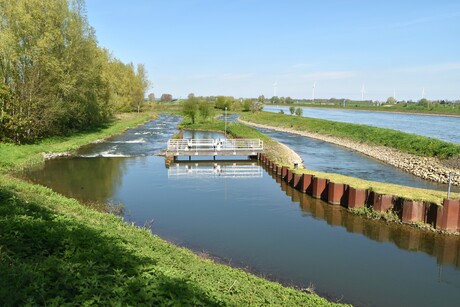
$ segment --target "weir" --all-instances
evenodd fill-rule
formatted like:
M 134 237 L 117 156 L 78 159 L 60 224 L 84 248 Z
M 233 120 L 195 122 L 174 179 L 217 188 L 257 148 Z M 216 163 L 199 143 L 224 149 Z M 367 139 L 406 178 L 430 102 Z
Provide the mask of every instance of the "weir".
M 263 153 L 263 141 L 259 139 L 228 139 L 172 139 L 168 140 L 166 152 L 166 158 L 172 158 L 175 160 L 181 156 L 188 156 L 190 160 L 192 156 L 211 156 L 215 158 L 218 156 L 242 156 L 257 157 L 259 153 Z

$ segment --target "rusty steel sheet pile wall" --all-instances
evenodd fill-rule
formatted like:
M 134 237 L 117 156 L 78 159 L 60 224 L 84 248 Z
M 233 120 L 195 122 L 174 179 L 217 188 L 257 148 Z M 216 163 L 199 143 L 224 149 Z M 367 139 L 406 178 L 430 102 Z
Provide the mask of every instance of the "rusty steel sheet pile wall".
M 397 196 L 380 194 L 371 190 L 353 188 L 346 184 L 333 182 L 327 179 L 317 177 L 311 174 L 306 173 L 300 174 L 295 172 L 295 168 L 291 168 L 285 165 L 280 165 L 270 159 L 267 155 L 262 153 L 258 155 L 259 160 L 268 172 L 281 179 L 282 189 L 285 190 L 287 185 L 314 198 L 323 200 L 334 206 L 341 206 L 349 209 L 369 207 L 376 211 L 383 212 L 393 209 L 402 223 L 420 223 L 429 225 L 435 229 L 447 232 L 456 232 L 460 231 L 460 200 L 450 200 L 444 199 L 442 207 L 432 203 L 421 201 L 406 199 Z

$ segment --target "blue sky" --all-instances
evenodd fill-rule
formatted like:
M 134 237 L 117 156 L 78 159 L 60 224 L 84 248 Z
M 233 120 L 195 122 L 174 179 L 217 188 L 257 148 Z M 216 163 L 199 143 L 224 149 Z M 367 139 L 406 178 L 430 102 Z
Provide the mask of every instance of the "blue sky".
M 230 95 L 238 98 L 276 95 L 297 98 L 312 98 L 314 85 L 315 98 L 340 98 L 361 99 L 364 84 L 364 99 L 384 100 L 396 93 L 396 99 L 419 100 L 423 93 L 427 99 L 460 99 L 460 0 L 419 1 L 405 0 L 394 1 L 334 0 L 315 1 L 227 0 L 110 0 L 85 0 L 89 22 L 95 29 L 99 43 L 124 62 L 144 63 L 153 86 L 148 90 L 158 97 L 163 93 L 171 93 L 175 97 L 185 97 L 190 93 L 197 95 Z

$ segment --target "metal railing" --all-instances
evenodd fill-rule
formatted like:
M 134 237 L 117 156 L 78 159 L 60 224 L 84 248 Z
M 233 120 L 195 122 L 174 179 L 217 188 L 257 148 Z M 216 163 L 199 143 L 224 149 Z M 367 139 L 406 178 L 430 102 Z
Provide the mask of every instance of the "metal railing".
M 259 139 L 170 139 L 167 144 L 167 151 L 172 152 L 184 152 L 193 151 L 191 152 L 208 151 L 263 151 L 263 141 Z

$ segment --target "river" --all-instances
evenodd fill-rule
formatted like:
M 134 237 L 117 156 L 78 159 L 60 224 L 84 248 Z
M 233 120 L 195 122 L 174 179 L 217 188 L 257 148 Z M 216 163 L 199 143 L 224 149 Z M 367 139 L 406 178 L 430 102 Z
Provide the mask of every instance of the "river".
M 303 107 L 303 117 L 309 117 L 349 123 L 360 124 L 384 128 L 393 129 L 434 138 L 454 143 L 460 144 L 460 134 L 458 130 L 460 126 L 460 117 L 448 116 L 411 114 L 387 112 L 380 112 L 362 111 L 358 110 L 311 108 Z M 277 113 L 283 110 L 285 114 L 290 114 L 289 110 L 289 106 L 273 106 L 265 105 L 264 111 Z
M 166 145 L 166 140 L 178 131 L 174 129 L 179 117 L 162 115 L 158 120 L 128 131 L 103 143 L 90 145 L 80 151 L 77 158 L 48 160 L 41 169 L 29 170 L 26 176 L 36 182 L 46 185 L 63 194 L 80 199 L 119 202 L 124 204 L 124 219 L 142 226 L 151 225 L 154 233 L 170 241 L 216 258 L 225 263 L 245 268 L 264 277 L 301 288 L 314 287 L 317 293 L 331 299 L 363 306 L 432 306 L 437 305 L 456 306 L 460 300 L 460 238 L 423 232 L 403 225 L 393 225 L 364 219 L 350 214 L 343 208 L 333 206 L 293 190 L 253 161 L 180 162 L 166 169 L 163 157 L 156 156 Z M 221 136 L 213 133 L 210 137 Z

